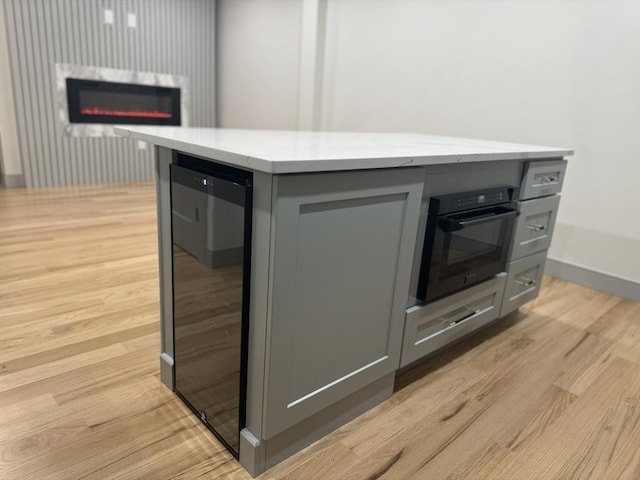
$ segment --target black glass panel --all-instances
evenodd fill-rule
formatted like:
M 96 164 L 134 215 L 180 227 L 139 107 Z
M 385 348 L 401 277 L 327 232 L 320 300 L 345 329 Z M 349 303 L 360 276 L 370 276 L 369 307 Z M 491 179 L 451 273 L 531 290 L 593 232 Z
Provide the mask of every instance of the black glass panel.
M 67 78 L 66 83 L 69 119 L 71 123 L 143 124 L 162 125 L 181 125 L 181 112 L 180 89 L 172 87 L 161 87 L 145 85 L 82 79 Z
M 515 211 L 505 208 L 500 217 L 494 212 L 490 215 L 483 216 L 477 212 L 452 216 L 439 216 L 429 215 L 427 223 L 416 297 L 427 303 L 469 287 L 504 271 L 514 223 Z
M 244 342 L 246 328 L 245 283 L 245 212 L 246 186 L 179 167 L 172 166 L 171 176 L 173 255 L 175 389 L 200 418 L 237 457 L 240 429 L 244 426 L 243 369 Z
M 444 249 L 444 264 L 449 271 L 455 270 L 457 266 L 470 262 L 485 261 L 496 261 L 500 260 L 503 238 L 503 222 L 490 222 L 482 224 L 468 227 L 460 231 L 452 232 L 448 239 L 448 248 Z

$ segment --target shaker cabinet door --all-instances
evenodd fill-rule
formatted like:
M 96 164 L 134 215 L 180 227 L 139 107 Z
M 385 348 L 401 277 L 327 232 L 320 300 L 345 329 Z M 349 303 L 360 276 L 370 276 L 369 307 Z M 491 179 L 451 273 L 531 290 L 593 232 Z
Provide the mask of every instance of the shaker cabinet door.
M 422 192 L 422 173 L 414 168 L 352 173 L 329 173 L 277 176 L 274 180 L 274 211 L 271 236 L 271 271 L 267 348 L 266 411 L 263 434 L 268 439 L 397 369 L 399 365 L 406 302 Z

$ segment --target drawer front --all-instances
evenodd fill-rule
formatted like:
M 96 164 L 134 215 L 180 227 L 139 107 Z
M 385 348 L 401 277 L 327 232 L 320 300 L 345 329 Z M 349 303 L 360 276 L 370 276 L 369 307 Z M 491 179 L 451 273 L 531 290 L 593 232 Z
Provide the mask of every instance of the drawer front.
M 488 281 L 430 304 L 407 309 L 401 361 L 402 367 L 442 347 L 498 318 L 507 274 L 503 273 Z
M 525 171 L 521 186 L 520 199 L 524 200 L 534 198 L 552 195 L 561 192 L 567 161 L 565 160 L 554 160 L 550 161 L 528 162 Z
M 514 260 L 548 249 L 550 245 L 560 199 L 559 195 L 519 202 L 519 206 L 520 214 L 517 220 L 515 229 L 512 249 L 510 259 Z
M 510 263 L 506 285 L 500 316 L 504 316 L 512 312 L 522 305 L 537 297 L 538 295 L 543 274 L 547 251 L 545 251 L 525 257 Z

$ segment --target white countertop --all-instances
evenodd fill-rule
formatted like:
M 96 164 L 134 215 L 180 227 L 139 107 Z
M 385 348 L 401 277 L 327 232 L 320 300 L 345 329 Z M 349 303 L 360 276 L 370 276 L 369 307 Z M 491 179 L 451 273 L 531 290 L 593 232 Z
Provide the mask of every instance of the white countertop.
M 132 138 L 241 167 L 271 173 L 290 173 L 385 168 L 485 161 L 562 157 L 574 153 L 569 149 L 420 134 L 388 133 L 360 133 L 221 129 L 177 127 L 136 127 L 122 126 L 113 128 L 116 134 Z

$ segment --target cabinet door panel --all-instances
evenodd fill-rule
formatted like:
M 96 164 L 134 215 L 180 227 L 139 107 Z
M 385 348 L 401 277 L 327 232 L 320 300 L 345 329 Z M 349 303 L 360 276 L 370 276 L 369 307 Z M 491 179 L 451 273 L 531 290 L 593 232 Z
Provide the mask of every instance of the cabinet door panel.
M 402 338 L 403 320 L 423 182 L 413 169 L 349 173 L 302 175 L 276 177 L 274 223 L 272 229 L 272 266 L 270 327 L 265 425 L 265 438 L 269 438 L 398 368 Z

